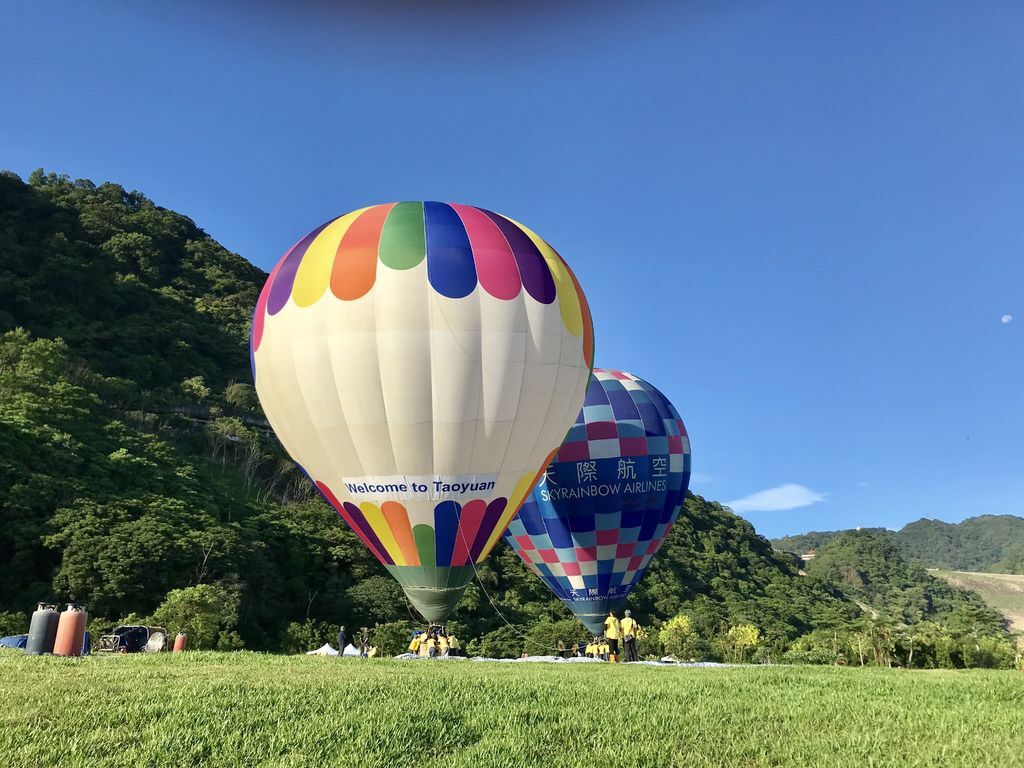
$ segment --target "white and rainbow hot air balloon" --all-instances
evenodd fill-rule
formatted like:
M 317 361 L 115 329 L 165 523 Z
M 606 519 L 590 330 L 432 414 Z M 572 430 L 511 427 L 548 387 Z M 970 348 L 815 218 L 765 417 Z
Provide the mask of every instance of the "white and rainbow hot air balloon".
M 546 242 L 521 224 L 486 210 L 458 204 L 405 202 L 372 206 L 333 219 L 302 238 L 274 267 L 257 302 L 251 337 L 253 375 L 263 408 L 278 437 L 326 498 L 403 587 L 411 602 L 430 622 L 439 622 L 454 607 L 478 563 L 490 553 L 573 423 L 582 406 L 593 361 L 593 330 L 586 299 L 567 264 Z

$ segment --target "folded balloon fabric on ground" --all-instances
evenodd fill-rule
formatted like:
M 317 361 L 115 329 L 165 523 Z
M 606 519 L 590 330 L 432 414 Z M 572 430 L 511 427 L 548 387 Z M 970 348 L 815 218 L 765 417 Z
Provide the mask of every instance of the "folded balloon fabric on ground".
M 407 202 L 367 207 L 330 220 L 299 240 L 274 267 L 257 302 L 251 333 L 252 370 L 262 406 L 282 444 L 346 522 L 402 585 L 412 604 L 431 622 L 441 622 L 456 603 L 478 564 L 489 554 L 580 412 L 593 362 L 593 332 L 589 308 L 578 282 L 564 260 L 531 229 L 491 211 L 458 204 Z

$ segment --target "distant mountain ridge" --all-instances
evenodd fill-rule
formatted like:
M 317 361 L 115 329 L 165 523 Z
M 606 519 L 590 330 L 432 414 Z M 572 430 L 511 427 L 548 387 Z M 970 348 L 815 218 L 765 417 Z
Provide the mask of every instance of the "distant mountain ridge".
M 925 518 L 910 523 L 897 531 L 880 528 L 864 529 L 890 538 L 905 558 L 920 561 L 925 567 L 947 570 L 1024 574 L 1024 518 L 1012 515 L 982 515 L 954 523 Z M 772 545 L 778 550 L 803 555 L 827 545 L 845 531 L 814 531 L 808 533 L 772 539 Z

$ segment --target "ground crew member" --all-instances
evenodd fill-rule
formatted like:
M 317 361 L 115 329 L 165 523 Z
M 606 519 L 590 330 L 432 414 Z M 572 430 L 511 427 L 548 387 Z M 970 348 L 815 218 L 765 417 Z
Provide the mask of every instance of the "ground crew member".
M 448 636 L 449 655 L 456 656 L 460 655 L 460 645 L 456 635 L 452 634 Z
M 342 655 L 346 645 L 346 629 L 344 625 L 342 625 L 339 630 L 338 637 L 338 645 L 339 657 Z
M 408 647 L 408 651 L 413 654 L 418 654 L 422 640 L 422 635 L 420 632 L 416 632 L 413 636 Z
M 626 610 L 620 625 L 622 635 L 623 647 L 626 662 L 633 662 L 638 661 L 638 657 L 636 645 L 637 636 L 639 631 L 639 625 L 631 616 L 631 611 Z
M 421 643 L 419 654 L 422 657 L 426 657 L 431 658 L 435 656 L 437 651 L 437 646 L 436 641 L 432 633 L 428 630 L 427 634 Z
M 597 657 L 605 661 L 609 660 L 610 647 L 607 638 L 602 638 L 599 642 L 597 648 Z
M 610 611 L 604 623 L 605 627 L 605 637 L 607 638 L 609 649 L 609 661 L 618 662 L 618 645 L 621 634 L 620 622 L 616 617 L 615 611 Z
M 449 655 L 449 641 L 445 634 L 441 633 L 438 638 L 439 655 L 444 656 Z

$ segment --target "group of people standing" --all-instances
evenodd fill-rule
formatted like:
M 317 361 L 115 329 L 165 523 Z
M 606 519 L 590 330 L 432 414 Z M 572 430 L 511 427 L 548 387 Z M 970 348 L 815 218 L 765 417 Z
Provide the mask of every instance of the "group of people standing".
M 413 634 L 408 647 L 408 652 L 426 658 L 457 656 L 461 655 L 461 646 L 458 639 L 454 633 L 447 633 L 444 627 L 428 627 L 426 631 L 418 630 Z
M 610 611 L 604 622 L 604 634 L 596 636 L 586 644 L 580 643 L 578 647 L 566 649 L 563 642 L 559 641 L 559 654 L 564 657 L 583 656 L 614 662 L 620 661 L 620 644 L 624 662 L 639 661 L 636 643 L 640 628 L 639 624 L 631 615 L 631 611 L 626 610 L 621 621 L 617 618 L 615 611 Z
M 359 656 L 363 658 L 373 658 L 377 656 L 378 650 L 375 646 L 371 645 L 369 640 L 370 634 L 368 627 L 362 627 L 358 636 L 360 641 L 358 646 Z M 347 646 L 347 637 L 346 628 L 343 624 L 338 631 L 338 649 L 339 655 L 343 655 Z

